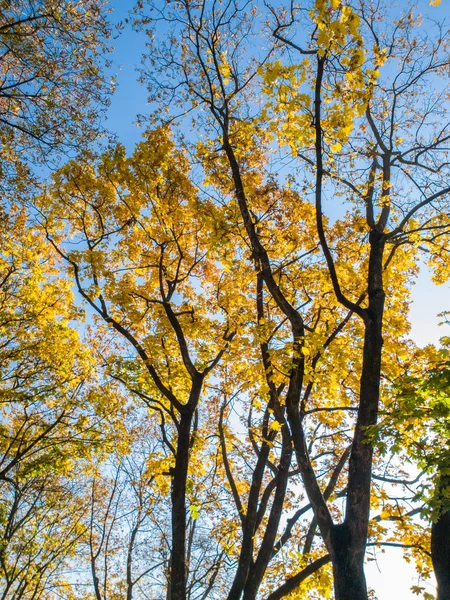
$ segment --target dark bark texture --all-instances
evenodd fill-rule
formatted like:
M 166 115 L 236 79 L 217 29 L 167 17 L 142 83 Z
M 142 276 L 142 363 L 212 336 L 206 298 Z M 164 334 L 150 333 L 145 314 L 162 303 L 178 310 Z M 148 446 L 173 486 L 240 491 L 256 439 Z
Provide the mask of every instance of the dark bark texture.
M 450 476 L 442 474 L 441 471 L 437 485 L 437 494 L 445 504 L 436 522 L 432 523 L 431 534 L 431 553 L 433 566 L 437 582 L 438 593 L 437 600 L 450 600 L 450 510 L 446 510 L 448 507 L 448 498 L 447 494 L 450 489 Z
M 450 600 L 450 511 L 448 511 L 439 517 L 437 522 L 432 525 L 431 540 L 431 548 L 432 560 L 438 587 L 438 600 Z
M 192 416 L 192 412 L 187 412 L 181 416 L 178 434 L 178 441 L 175 466 L 172 471 L 172 488 L 171 492 L 172 502 L 172 544 L 171 553 L 170 596 L 169 600 L 186 600 L 186 524 L 186 488 L 189 458 L 190 435 Z

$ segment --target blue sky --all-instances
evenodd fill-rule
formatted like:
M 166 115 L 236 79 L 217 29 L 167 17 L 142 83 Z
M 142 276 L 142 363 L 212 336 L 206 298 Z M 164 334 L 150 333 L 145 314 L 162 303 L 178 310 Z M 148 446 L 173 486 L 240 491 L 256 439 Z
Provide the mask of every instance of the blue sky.
M 109 129 L 118 135 L 119 141 L 125 145 L 130 152 L 135 144 L 140 140 L 142 129 L 138 128 L 135 123 L 137 115 L 148 113 L 147 92 L 144 85 L 138 83 L 137 79 L 139 75 L 137 70 L 140 64 L 142 54 L 145 50 L 146 34 L 132 30 L 129 24 L 124 24 L 123 30 L 112 42 L 114 49 L 112 56 L 113 63 L 111 69 L 111 74 L 115 76 L 117 81 L 117 88 L 112 98 L 111 104 L 107 113 L 108 120 L 106 124 Z M 115 0 L 109 4 L 113 9 L 112 19 L 113 23 L 124 22 L 134 3 L 132 0 Z

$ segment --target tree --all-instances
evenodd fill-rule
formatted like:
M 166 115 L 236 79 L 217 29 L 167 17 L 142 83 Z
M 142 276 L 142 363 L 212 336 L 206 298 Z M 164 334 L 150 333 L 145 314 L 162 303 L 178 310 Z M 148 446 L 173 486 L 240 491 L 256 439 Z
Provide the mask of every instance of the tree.
M 164 581 L 164 568 L 166 564 L 168 547 L 165 538 L 169 513 L 162 509 L 168 501 L 168 482 L 165 476 L 164 487 L 157 485 L 161 476 L 155 473 L 155 465 L 162 460 L 155 430 L 158 426 L 157 419 L 153 419 L 153 428 L 149 427 L 141 415 L 136 419 L 141 422 L 134 426 L 127 443 L 122 450 L 111 455 L 107 460 L 96 463 L 90 483 L 90 506 L 84 517 L 89 534 L 84 553 L 81 549 L 78 555 L 79 567 L 84 554 L 93 588 L 96 600 L 125 597 L 130 600 L 137 593 L 142 595 L 160 591 L 158 580 Z
M 84 462 L 95 452 L 107 452 L 108 441 L 105 437 L 114 421 L 112 410 L 120 420 L 119 398 L 113 396 L 111 386 L 97 379 L 93 361 L 78 334 L 69 324 L 77 316 L 68 282 L 58 276 L 52 254 L 40 231 L 26 226 L 27 216 L 23 210 L 13 207 L 8 215 L 2 214 L 0 248 L 0 512 L 0 578 L 3 598 L 38 598 L 50 590 L 64 590 L 68 584 L 61 572 L 86 530 L 81 520 L 87 505 L 83 498 L 83 482 L 74 476 L 82 471 Z
M 4 187 L 9 179 L 21 190 L 32 162 L 47 162 L 59 152 L 77 149 L 93 139 L 99 124 L 99 116 L 105 106 L 107 87 L 104 71 L 108 49 L 107 41 L 111 31 L 105 16 L 104 4 L 95 0 L 48 0 L 40 1 L 20 0 L 13 2 L 3 0 L 0 4 L 0 100 L 1 178 Z
M 108 483 L 110 466 L 96 477 L 90 529 L 104 533 L 91 539 L 97 596 L 116 589 L 134 589 L 118 565 L 120 550 L 120 515 L 138 515 L 140 510 L 151 511 L 150 523 L 162 516 L 170 480 L 172 534 L 162 531 L 171 557 L 154 560 L 152 574 L 169 598 L 180 597 L 253 597 L 266 592 L 272 600 L 285 596 L 299 586 L 329 594 L 330 574 L 316 572 L 331 560 L 316 535 L 317 521 L 310 517 L 312 506 L 299 489 L 299 470 L 291 467 L 292 443 L 283 413 L 283 394 L 288 385 L 293 358 L 288 324 L 264 286 L 247 246 L 237 208 L 200 195 L 190 179 L 186 152 L 178 149 L 165 128 L 148 132 L 129 159 L 119 145 L 97 159 L 89 154 L 58 171 L 51 186 L 38 201 L 48 236 L 74 276 L 81 296 L 101 317 L 96 324 L 96 336 L 102 340 L 98 350 L 109 377 L 123 385 L 150 410 L 139 417 L 144 424 L 151 414 L 159 416 L 160 439 L 145 461 L 148 471 L 138 467 L 135 476 L 126 476 L 124 458 L 118 464 L 119 481 Z M 310 358 L 304 418 L 309 438 L 310 460 L 315 462 L 318 480 L 333 511 L 339 512 L 349 451 L 347 414 L 355 411 L 353 390 L 358 385 L 360 325 L 337 308 L 316 245 L 310 246 L 316 218 L 310 203 L 293 190 L 273 183 L 267 197 L 261 194 L 261 235 L 268 235 L 292 290 L 300 283 L 307 285 L 308 295 L 304 309 L 309 322 L 317 324 L 302 355 Z M 221 355 L 194 411 L 185 470 L 175 470 L 179 447 L 179 413 L 185 410 L 176 393 L 186 402 L 192 386 L 183 355 L 189 347 L 198 364 L 212 364 L 209 357 Z M 182 574 L 173 568 L 174 525 L 184 520 L 184 555 L 178 558 L 183 567 Z M 359 244 L 339 243 L 344 221 L 334 234 L 342 263 L 360 260 Z M 395 298 L 403 296 L 406 277 L 401 268 L 390 286 Z M 404 322 L 397 320 L 390 329 L 392 353 L 405 346 L 397 340 Z M 144 504 L 135 505 L 135 492 L 148 482 Z M 299 229 L 293 241 L 289 227 L 293 214 L 298 216 Z M 176 484 L 184 495 L 182 512 L 174 501 Z M 273 212 L 271 206 L 281 196 L 285 204 L 282 211 Z M 280 229 L 276 238 L 269 230 L 274 217 Z M 233 422 L 233 414 L 243 421 L 245 436 Z M 131 572 L 142 570 L 138 558 L 132 559 Z M 298 256 L 287 254 L 285 244 L 293 243 Z M 320 365 L 315 352 L 325 346 Z M 163 566 L 168 573 L 167 587 L 162 574 Z M 108 563 L 107 575 L 97 566 Z M 169 321 L 170 307 L 178 320 Z M 173 290 L 171 304 L 164 297 Z M 287 235 L 280 247 L 281 230 Z M 116 540 L 105 548 L 105 540 Z
M 107 415 L 111 407 L 107 404 L 111 398 L 109 388 L 96 380 L 93 361 L 78 334 L 70 325 L 70 321 L 77 317 L 69 282 L 59 277 L 55 268 L 54 258 L 45 244 L 42 233 L 26 227 L 27 215 L 16 207 L 8 215 L 3 215 L 1 222 L 0 286 L 1 298 L 0 310 L 1 342 L 0 355 L 1 367 L 0 406 L 2 418 L 0 429 L 0 481 L 8 482 L 12 476 L 24 471 L 37 472 L 57 463 L 59 458 L 72 455 L 81 457 L 99 442 L 100 423 Z
M 413 356 L 405 365 L 405 373 L 397 382 L 398 394 L 395 403 L 383 416 L 377 428 L 378 445 L 390 445 L 395 453 L 400 453 L 408 460 L 413 460 L 422 476 L 420 488 L 417 493 L 424 503 L 423 514 L 431 523 L 431 556 L 438 586 L 438 600 L 449 598 L 450 591 L 449 563 L 450 559 L 449 532 L 449 481 L 448 477 L 449 461 L 449 385 L 448 338 L 442 338 L 443 346 L 438 350 L 429 347 Z
M 155 415 L 161 435 L 142 462 L 130 466 L 119 453 L 93 476 L 88 524 L 90 560 L 95 596 L 135 591 L 139 561 L 130 545 L 125 569 L 116 569 L 121 537 L 117 521 L 131 506 L 126 532 L 136 541 L 143 520 L 153 525 L 169 492 L 171 532 L 161 532 L 170 550 L 157 564 L 158 587 L 172 600 L 197 596 L 252 600 L 265 593 L 272 600 L 294 593 L 329 595 L 330 576 L 325 565 L 332 563 L 336 598 L 367 598 L 363 561 L 367 544 L 395 543 L 423 550 L 411 519 L 421 507 L 407 508 L 407 498 L 392 500 L 390 488 L 403 482 L 369 437 L 381 406 L 388 412 L 397 395 L 395 384 L 414 348 L 408 340 L 407 300 L 420 249 L 427 249 L 442 275 L 447 273 L 446 238 L 448 231 L 445 94 L 429 100 L 425 91 L 449 65 L 443 34 L 423 40 L 411 12 L 398 19 L 391 31 L 381 24 L 381 9 L 361 4 L 343 5 L 333 2 L 316 2 L 310 11 L 270 9 L 272 41 L 254 60 L 249 53 L 252 40 L 261 41 L 258 14 L 235 5 L 178 3 L 159 14 L 175 24 L 173 41 L 152 47 L 153 79 L 166 78 L 156 91 L 174 97 L 201 125 L 202 137 L 194 147 L 175 142 L 167 125 L 149 131 L 130 159 L 119 144 L 98 157 L 87 151 L 56 173 L 52 183 L 37 202 L 47 237 L 72 276 L 98 341 L 93 346 L 104 377 L 143 402 L 142 429 L 155 431 Z M 31 453 L 53 429 L 55 410 L 48 425 L 41 413 L 29 428 L 28 413 L 10 435 L 13 460 L 26 469 Z M 275 174 L 272 168 L 275 153 L 284 154 L 285 164 L 297 158 L 302 168 Z M 340 214 L 325 218 L 326 197 L 347 201 Z M 392 543 L 382 521 L 401 524 Z M 59 289 L 49 274 L 43 302 Z M 29 373 L 36 375 L 42 355 L 50 363 L 44 346 Z M 58 392 L 64 396 L 67 380 L 58 372 Z M 102 403 L 95 394 L 86 397 L 86 407 Z M 25 426 L 31 446 L 21 436 Z M 105 538 L 119 540 L 106 548 Z M 44 283 L 34 286 L 38 297 Z
M 153 20 L 173 23 L 173 36 L 167 42 L 152 31 L 150 68 L 147 73 L 156 102 L 172 99 L 202 123 L 201 158 L 210 183 L 238 209 L 248 245 L 265 288 L 290 329 L 292 355 L 285 397 L 275 396 L 283 426 L 288 428 L 294 445 L 298 467 L 323 540 L 332 560 L 336 598 L 367 599 L 363 565 L 369 530 L 373 453 L 373 445 L 367 440 L 367 430 L 376 423 L 381 400 L 389 404 L 389 387 L 380 384 L 394 366 L 395 343 L 388 349 L 388 338 L 407 331 L 406 304 L 396 293 L 416 264 L 418 248 L 425 247 L 446 264 L 448 227 L 448 109 L 446 92 L 436 82 L 440 74 L 449 72 L 448 47 L 438 25 L 435 37 L 427 36 L 410 10 L 396 19 L 389 29 L 383 9 L 364 3 L 346 6 L 334 1 L 314 3 L 309 13 L 292 3 L 287 10 L 272 8 L 273 33 L 284 53 L 278 62 L 266 63 L 273 50 L 263 60 L 248 58 L 251 45 L 255 13 L 234 4 L 180 2 L 171 7 L 154 6 Z M 363 342 L 356 350 L 360 384 L 349 395 L 356 403 L 343 518 L 335 520 L 311 462 L 304 416 L 314 382 L 307 370 L 315 372 L 327 346 L 308 341 L 316 331 L 300 308 L 310 297 L 309 291 L 291 287 L 288 268 L 283 264 L 287 249 L 272 244 L 273 238 L 287 227 L 295 240 L 297 223 L 269 222 L 273 214 L 283 214 L 285 198 L 271 193 L 271 178 L 262 154 L 270 156 L 273 145 L 288 147 L 301 166 L 298 184 L 307 191 L 310 186 L 316 221 L 314 243 L 319 245 L 326 267 L 325 279 L 343 313 L 331 340 L 352 320 L 359 319 Z M 347 198 L 351 207 L 346 219 L 333 223 L 325 219 L 324 197 Z M 339 260 L 340 245 L 357 240 L 360 248 L 350 266 Z M 259 115 L 257 106 L 259 74 L 269 95 L 269 104 Z M 387 316 L 389 309 L 397 315 L 399 331 Z M 426 91 L 438 85 L 438 92 L 433 96 Z M 240 598 L 238 589 L 228 597 Z M 152 21 L 144 12 L 143 22 Z M 292 183 L 298 177 L 291 170 Z
M 84 161 L 72 162 L 56 174 L 53 184 L 39 202 L 48 237 L 74 276 L 78 292 L 90 309 L 116 337 L 104 357 L 108 374 L 160 415 L 162 442 L 168 455 L 165 468 L 171 479 L 171 599 L 185 597 L 187 566 L 187 488 L 190 458 L 202 423 L 199 413 L 201 401 L 211 372 L 224 357 L 240 318 L 235 309 L 221 309 L 219 305 L 226 302 L 227 290 L 220 270 L 209 255 L 208 240 L 219 235 L 215 228 L 215 207 L 211 201 L 199 199 L 194 184 L 188 179 L 189 165 L 183 152 L 175 148 L 168 131 L 161 129 L 148 133 L 146 140 L 137 146 L 132 158 L 126 159 L 123 147 L 117 145 L 97 160 L 86 154 Z
M 286 594 L 330 560 L 313 548 L 316 526 L 313 518 L 300 523 L 312 510 L 309 502 L 296 511 L 283 530 L 283 517 L 301 497 L 298 491 L 298 471 L 291 468 L 292 446 L 282 415 L 272 377 L 279 372 L 276 388 L 285 386 L 283 373 L 289 368 L 291 347 L 286 341 L 286 326 L 263 289 L 263 281 L 247 258 L 248 250 L 241 229 L 236 211 L 199 194 L 190 177 L 186 153 L 177 148 L 167 129 L 149 131 L 129 159 L 119 145 L 97 159 L 89 154 L 58 171 L 50 188 L 38 201 L 49 239 L 68 265 L 86 305 L 98 313 L 97 336 L 103 338 L 102 361 L 109 376 L 120 383 L 160 418 L 159 460 L 149 454 L 145 478 L 161 490 L 145 500 L 145 510 L 161 515 L 169 478 L 171 489 L 171 535 L 166 537 L 170 550 L 169 564 L 162 563 L 168 571 L 167 598 L 221 597 L 244 593 L 253 598 L 262 586 L 275 594 Z M 321 466 L 321 478 L 326 484 L 325 497 L 333 496 L 348 457 L 344 432 L 336 433 L 337 450 L 333 449 L 314 415 L 311 442 Z M 104 508 L 107 517 L 93 520 L 94 528 L 115 536 L 116 515 L 128 511 L 119 507 L 118 488 L 113 483 Z M 307 202 L 302 202 L 298 194 L 286 189 L 292 207 L 297 205 L 304 218 L 305 232 L 314 227 L 314 214 Z M 196 390 L 202 397 L 191 396 L 196 377 L 191 363 L 215 375 Z M 93 556 L 115 563 L 114 555 L 94 543 Z M 233 431 L 232 411 L 245 422 L 246 437 Z M 326 306 L 331 295 L 318 287 L 318 302 Z M 121 478 L 122 499 L 135 492 Z M 325 574 L 316 585 L 327 594 L 329 579 Z M 302 265 L 314 279 L 316 264 Z M 299 564 L 303 566 L 289 582 L 284 581 Z M 333 318 L 326 329 L 331 336 L 337 322 Z M 270 354 L 269 343 L 278 346 L 278 356 Z M 302 564 L 311 556 L 317 559 L 312 566 Z M 188 451 L 184 443 L 181 434 L 189 436 Z M 306 545 L 302 553 L 294 550 L 298 544 Z M 121 580 L 132 595 L 132 586 Z M 315 303 L 313 312 L 323 309 Z M 349 328 L 348 342 L 354 331 Z
M 0 566 L 1 596 L 2 600 L 10 599 L 21 600 L 46 597 L 46 593 L 62 594 L 69 585 L 64 574 L 85 530 L 81 519 L 86 508 L 81 487 L 74 481 L 53 473 L 48 469 L 44 474 L 12 477 L 8 484 L 2 484 L 0 508 L 1 539 L 0 550 Z

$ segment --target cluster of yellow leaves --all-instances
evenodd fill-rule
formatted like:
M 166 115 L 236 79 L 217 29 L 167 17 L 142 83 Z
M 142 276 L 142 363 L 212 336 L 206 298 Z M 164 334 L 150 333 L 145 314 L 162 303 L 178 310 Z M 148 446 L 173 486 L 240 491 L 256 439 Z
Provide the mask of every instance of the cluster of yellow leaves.
M 0 486 L 0 554 L 2 565 L 2 587 L 10 597 L 24 589 L 24 598 L 40 595 L 45 585 L 45 574 L 72 557 L 85 531 L 82 521 L 86 508 L 81 476 L 93 453 L 106 455 L 113 448 L 109 437 L 123 414 L 120 396 L 100 377 L 91 352 L 81 339 L 81 334 L 73 326 L 80 312 L 75 308 L 71 282 L 59 273 L 55 256 L 38 227 L 32 225 L 25 211 L 12 204 L 0 219 Z M 55 589 L 66 584 L 65 578 L 55 574 L 54 583 Z
M 318 33 L 314 36 L 315 46 L 307 49 L 317 57 L 304 59 L 300 64 L 287 65 L 279 61 L 264 66 L 261 70 L 263 81 L 262 91 L 267 95 L 268 101 L 262 115 L 264 121 L 269 118 L 271 130 L 281 144 L 289 146 L 294 154 L 309 148 L 315 144 L 314 116 L 316 108 L 314 101 L 317 61 L 323 60 L 325 68 L 323 86 L 321 93 L 321 127 L 326 147 L 331 156 L 340 152 L 353 130 L 357 120 L 364 114 L 379 74 L 379 68 L 385 60 L 385 50 L 374 47 L 373 66 L 369 62 L 360 30 L 361 26 L 360 17 L 351 7 L 336 0 L 318 0 L 310 11 L 309 16 Z M 342 73 L 327 77 L 327 60 L 339 61 Z
M 122 147 L 118 146 L 103 156 L 95 169 L 92 163 L 70 164 L 59 173 L 49 194 L 42 198 L 42 208 L 53 215 L 46 225 L 50 228 L 67 227 L 74 248 L 67 255 L 68 260 L 79 266 L 80 282 L 91 302 L 105 302 L 113 318 L 140 338 L 154 364 L 170 381 L 170 387 L 185 400 L 189 389 L 189 377 L 179 359 L 178 342 L 165 312 L 164 301 L 171 304 L 182 326 L 198 368 L 205 367 L 221 347 L 221 339 L 227 327 L 235 327 L 240 319 L 238 309 L 229 303 L 228 279 L 221 274 L 218 249 L 226 244 L 222 239 L 220 210 L 210 201 L 200 199 L 188 177 L 189 168 L 186 156 L 176 149 L 168 131 L 160 130 L 149 132 L 130 159 L 126 158 Z M 144 370 L 140 375 L 139 384 L 151 383 Z M 233 270 L 233 249 L 229 246 L 230 270 Z M 235 315 L 233 320 L 226 313 L 230 310 Z M 71 215 L 70 221 L 66 220 L 65 214 Z

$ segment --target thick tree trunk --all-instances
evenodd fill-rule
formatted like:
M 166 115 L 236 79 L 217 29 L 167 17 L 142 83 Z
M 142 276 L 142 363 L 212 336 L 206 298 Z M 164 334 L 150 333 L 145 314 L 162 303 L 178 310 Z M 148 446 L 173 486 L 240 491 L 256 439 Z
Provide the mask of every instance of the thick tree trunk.
M 441 516 L 436 523 L 432 524 L 431 547 L 432 560 L 438 587 L 438 600 L 450 600 L 450 510 Z
M 431 551 L 432 561 L 438 587 L 438 600 L 450 600 L 450 509 L 442 513 L 436 522 L 432 524 L 431 533 Z M 450 487 L 450 476 L 441 474 L 438 481 L 437 488 L 438 495 L 441 496 L 444 502 L 448 502 L 447 491 Z
M 360 400 L 352 447 L 349 462 L 349 471 L 346 512 L 344 524 L 333 527 L 332 539 L 333 555 L 333 567 L 335 583 L 335 600 L 367 600 L 367 591 L 364 572 L 364 560 L 367 541 L 370 509 L 370 496 L 373 447 L 367 441 L 367 428 L 376 424 L 379 404 L 382 348 L 383 344 L 382 329 L 385 296 L 382 282 L 384 239 L 384 235 L 375 229 L 369 235 L 370 249 L 368 280 L 368 303 L 363 352 L 363 360 L 360 384 Z
M 358 554 L 354 554 L 350 537 L 350 531 L 348 525 L 345 523 L 333 527 L 332 535 L 333 545 L 335 552 L 333 563 L 333 569 L 335 596 L 336 600 L 367 600 L 367 590 L 363 565 L 364 555 L 361 558 Z
M 368 600 L 365 576 L 363 566 L 360 561 L 356 561 L 355 565 L 348 562 L 344 564 L 335 563 L 333 570 L 335 597 L 336 600 Z
M 175 466 L 172 470 L 172 487 L 171 491 L 172 507 L 172 545 L 170 561 L 171 565 L 170 578 L 170 600 L 186 600 L 186 580 L 187 576 L 186 569 L 186 489 L 189 458 L 190 436 L 191 424 L 193 415 L 191 411 L 187 411 L 181 415 L 178 432 L 178 440 Z

